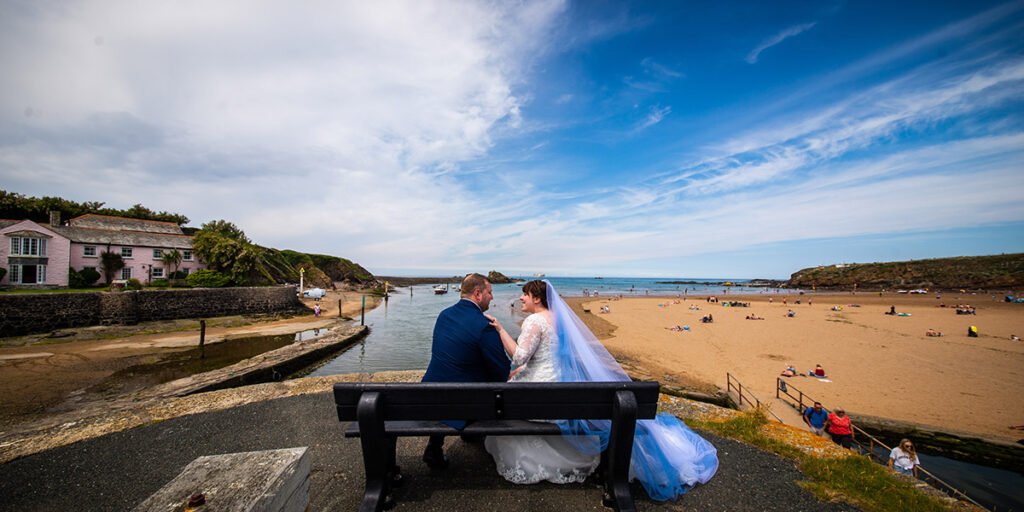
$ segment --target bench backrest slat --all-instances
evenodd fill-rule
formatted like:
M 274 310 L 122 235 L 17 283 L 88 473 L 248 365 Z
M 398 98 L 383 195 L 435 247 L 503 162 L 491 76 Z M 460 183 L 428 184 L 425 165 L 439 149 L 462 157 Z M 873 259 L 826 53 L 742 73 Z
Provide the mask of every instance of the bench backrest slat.
M 476 420 L 507 419 L 607 419 L 612 417 L 613 394 L 623 389 L 633 392 L 638 405 L 638 419 L 649 419 L 655 416 L 659 391 L 658 382 L 596 382 L 574 383 L 339 383 L 333 386 L 339 421 L 355 421 L 359 397 L 365 392 L 380 392 L 384 396 L 383 411 L 385 420 L 420 420 L 471 419 Z

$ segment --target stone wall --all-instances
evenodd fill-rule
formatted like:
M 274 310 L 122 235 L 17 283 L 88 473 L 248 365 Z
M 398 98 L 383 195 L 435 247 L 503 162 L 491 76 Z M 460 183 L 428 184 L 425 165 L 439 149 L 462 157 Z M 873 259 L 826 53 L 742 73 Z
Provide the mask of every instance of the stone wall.
M 132 325 L 144 321 L 223 316 L 243 314 L 300 313 L 309 311 L 297 298 L 294 286 L 270 287 L 129 291 L 119 292 L 20 294 L 0 295 L 0 337 L 4 337 L 51 331 L 55 329 L 114 324 Z

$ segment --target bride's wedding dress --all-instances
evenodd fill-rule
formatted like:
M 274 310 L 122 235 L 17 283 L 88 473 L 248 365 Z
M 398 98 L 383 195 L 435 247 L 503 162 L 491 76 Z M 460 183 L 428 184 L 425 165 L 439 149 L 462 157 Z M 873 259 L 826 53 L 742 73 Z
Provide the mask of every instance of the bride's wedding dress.
M 494 436 L 485 438 L 485 447 L 495 460 L 499 473 L 511 483 L 528 484 L 544 481 L 559 483 L 583 482 L 596 468 L 599 462 L 599 440 L 595 438 L 582 441 L 590 444 L 589 456 L 577 448 L 578 442 L 569 443 L 564 436 Z M 559 380 L 555 362 L 555 349 L 559 339 L 543 314 L 535 313 L 524 320 L 516 351 L 513 357 L 512 368 L 522 368 L 510 381 L 515 382 L 554 382 Z
M 554 326 L 543 313 L 532 314 L 524 321 L 516 352 L 513 357 L 513 368 L 522 368 L 510 381 L 578 382 L 629 381 L 628 375 L 556 292 L 549 281 L 545 281 L 550 313 Z M 515 436 L 486 438 L 485 446 L 494 458 L 499 472 L 513 483 L 533 483 L 545 480 L 557 483 L 582 482 L 598 465 L 600 452 L 608 445 L 608 422 L 580 420 L 555 421 L 566 436 Z M 709 481 L 718 469 L 717 451 L 713 446 L 672 415 L 660 412 L 655 420 L 638 420 L 630 469 L 630 479 L 639 481 L 653 500 L 676 499 L 695 485 Z

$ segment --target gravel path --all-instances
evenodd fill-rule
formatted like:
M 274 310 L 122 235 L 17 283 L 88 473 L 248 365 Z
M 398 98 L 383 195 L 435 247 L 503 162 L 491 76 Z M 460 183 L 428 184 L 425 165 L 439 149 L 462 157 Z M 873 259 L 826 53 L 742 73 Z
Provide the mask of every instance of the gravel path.
M 105 510 L 118 511 L 130 509 L 168 482 L 196 457 L 213 454 L 304 446 L 309 446 L 312 460 L 311 510 L 355 510 L 362 495 L 363 480 L 362 459 L 358 440 L 343 440 L 330 394 L 320 393 L 255 403 L 220 411 L 182 417 L 58 448 L 0 465 L 0 510 Z M 539 485 L 520 487 L 506 482 L 497 475 L 489 455 L 480 446 L 449 438 L 446 448 L 453 465 L 448 471 L 431 472 L 418 460 L 425 440 L 399 440 L 398 463 L 402 466 L 407 485 L 397 491 L 398 511 L 489 511 L 499 509 L 566 512 L 580 510 L 603 511 L 600 489 L 591 485 Z M 781 511 L 857 510 L 847 505 L 820 502 L 794 483 L 802 478 L 792 462 L 735 441 L 704 434 L 719 449 L 720 470 L 710 483 L 692 490 L 675 503 L 661 504 L 650 501 L 639 486 L 633 485 L 639 510 Z

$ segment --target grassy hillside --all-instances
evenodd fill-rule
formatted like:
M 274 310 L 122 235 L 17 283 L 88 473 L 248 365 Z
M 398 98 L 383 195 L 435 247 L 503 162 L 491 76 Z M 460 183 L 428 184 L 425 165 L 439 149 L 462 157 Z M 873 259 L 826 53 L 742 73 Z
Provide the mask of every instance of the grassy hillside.
M 1024 287 L 1024 253 L 987 256 L 961 257 L 881 263 L 836 265 L 803 269 L 793 274 L 786 286 L 803 288 L 820 287 L 841 287 L 882 288 L 911 287 L 949 289 L 1010 289 Z

